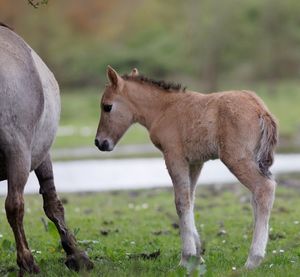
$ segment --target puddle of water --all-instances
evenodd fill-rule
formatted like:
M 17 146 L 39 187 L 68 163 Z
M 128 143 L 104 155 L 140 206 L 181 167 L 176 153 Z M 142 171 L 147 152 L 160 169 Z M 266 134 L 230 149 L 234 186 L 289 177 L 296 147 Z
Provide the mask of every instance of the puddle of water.
M 56 187 L 58 192 L 72 192 L 97 191 L 123 189 L 137 189 L 157 187 L 171 186 L 171 180 L 167 172 L 166 167 L 162 158 L 146 158 L 144 159 L 129 159 L 107 160 L 96 160 L 63 162 L 56 162 L 53 164 Z M 200 177 L 198 183 L 202 185 L 213 184 L 224 184 L 238 181 L 223 164 L 218 160 L 210 161 L 205 164 Z M 300 171 L 300 154 L 292 154 L 288 155 L 277 155 L 273 166 L 271 170 L 275 175 L 281 173 Z M 25 193 L 38 193 L 39 187 L 35 174 L 31 173 L 25 189 Z M 0 194 L 5 195 L 7 190 L 6 180 L 0 185 Z

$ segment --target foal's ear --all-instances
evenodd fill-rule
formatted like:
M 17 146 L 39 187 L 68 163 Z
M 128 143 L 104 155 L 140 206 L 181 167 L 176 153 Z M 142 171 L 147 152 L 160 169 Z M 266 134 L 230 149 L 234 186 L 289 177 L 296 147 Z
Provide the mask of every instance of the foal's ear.
M 137 68 L 133 68 L 130 74 L 130 76 L 134 77 L 139 75 L 139 72 Z
M 120 84 L 121 86 L 123 80 L 122 79 L 118 74 L 112 67 L 108 65 L 107 68 L 107 77 L 113 87 L 118 88 L 116 87 L 120 87 Z

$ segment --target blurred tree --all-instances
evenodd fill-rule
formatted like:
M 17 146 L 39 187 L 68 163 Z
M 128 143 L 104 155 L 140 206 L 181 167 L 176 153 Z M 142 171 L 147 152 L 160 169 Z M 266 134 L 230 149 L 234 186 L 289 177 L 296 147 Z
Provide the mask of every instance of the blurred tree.
M 49 1 L 47 6 L 45 0 L 28 0 L 34 4 L 38 3 L 44 7 L 36 12 L 26 1 L 12 0 L 0 0 L 0 20 L 13 27 L 15 31 L 25 38 L 43 58 L 55 73 L 62 86 L 77 86 L 97 85 L 105 80 L 105 69 L 107 64 L 111 64 L 122 72 L 126 72 L 135 66 L 140 67 L 140 71 L 157 78 L 176 78 L 191 82 L 202 90 L 213 91 L 226 82 L 267 81 L 271 84 L 279 80 L 298 78 L 300 71 L 300 16 L 300 0 L 246 0 L 242 1 L 234 0 L 219 1 L 215 0 L 190 0 L 186 1 L 174 0 L 151 0 L 113 0 L 109 1 L 79 0 Z
M 29 4 L 35 8 L 37 8 L 41 5 L 44 5 L 48 3 L 48 0 L 27 0 Z

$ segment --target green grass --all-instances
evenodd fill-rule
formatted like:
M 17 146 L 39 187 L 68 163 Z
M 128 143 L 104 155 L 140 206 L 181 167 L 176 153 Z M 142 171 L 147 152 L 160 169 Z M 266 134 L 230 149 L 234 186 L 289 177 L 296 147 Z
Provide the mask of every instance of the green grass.
M 173 194 L 171 189 L 154 189 L 148 190 L 107 192 L 86 194 L 69 194 L 61 195 L 65 202 L 66 218 L 70 227 L 77 235 L 81 248 L 85 249 L 95 264 L 95 269 L 90 273 L 82 276 L 184 276 L 184 270 L 177 267 L 180 257 L 180 244 L 179 231 L 172 226 L 177 220 L 173 200 Z M 271 238 L 269 242 L 266 257 L 263 263 L 258 269 L 251 271 L 243 270 L 243 265 L 246 259 L 252 236 L 252 215 L 248 192 L 238 185 L 233 185 L 223 189 L 211 187 L 204 187 L 198 188 L 195 211 L 196 223 L 205 247 L 205 256 L 206 276 L 299 276 L 300 268 L 300 190 L 296 189 L 279 187 L 270 223 L 271 229 Z M 40 197 L 36 195 L 27 195 L 26 199 L 25 228 L 30 247 L 35 250 L 34 255 L 43 272 L 38 276 L 78 276 L 77 274 L 69 272 L 64 265 L 64 254 L 59 246 L 57 234 L 53 231 L 52 224 L 47 232 L 41 218 L 47 221 L 42 209 L 42 202 Z M 12 232 L 6 220 L 4 212 L 0 213 L 0 232 L 2 236 L 0 240 L 0 275 L 15 276 L 17 268 L 15 261 L 15 249 Z M 160 251 L 160 255 L 155 259 L 141 258 L 142 254 L 150 254 Z M 226 229 L 226 235 L 217 235 L 221 229 Z M 0 203 L 4 207 L 4 200 L 2 196 Z M 231 269 L 236 266 L 236 270 Z
M 73 128 L 73 133 L 67 136 L 62 136 L 59 131 L 58 135 L 54 144 L 54 148 L 63 148 L 93 146 L 93 143 L 99 120 L 100 112 L 100 90 L 95 88 L 76 90 L 68 91 L 62 90 L 62 111 L 60 124 L 61 128 L 69 127 Z M 299 107 L 300 99 L 300 84 L 289 82 L 291 83 L 278 84 L 276 93 L 269 93 L 267 89 L 266 85 L 257 85 L 249 86 L 246 88 L 255 90 L 259 96 L 263 98 L 273 114 L 279 119 L 280 133 L 282 138 L 288 139 L 287 144 L 291 146 L 296 139 L 300 129 L 300 111 Z M 129 129 L 121 140 L 119 144 L 136 144 L 151 143 L 147 131 L 141 126 L 136 124 Z M 222 89 L 229 89 L 233 87 L 238 87 L 245 88 L 242 86 L 229 86 Z

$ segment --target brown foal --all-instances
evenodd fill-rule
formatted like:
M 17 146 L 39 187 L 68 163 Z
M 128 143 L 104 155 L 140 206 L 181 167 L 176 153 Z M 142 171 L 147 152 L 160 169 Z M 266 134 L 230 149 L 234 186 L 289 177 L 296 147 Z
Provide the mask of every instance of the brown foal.
M 276 184 L 271 175 L 269 168 L 272 164 L 274 151 L 277 141 L 277 128 L 275 120 L 262 101 L 253 92 L 245 91 L 231 91 L 207 94 L 203 94 L 183 89 L 179 85 L 152 80 L 139 75 L 137 69 L 133 70 L 130 75 L 119 76 L 114 69 L 108 67 L 107 74 L 110 84 L 106 86 L 101 101 L 101 117 L 95 141 L 96 146 L 102 151 L 111 151 L 125 132 L 135 121 L 146 127 L 155 146 L 162 151 L 166 165 L 174 186 L 176 210 L 180 220 L 180 229 L 182 244 L 182 251 L 181 264 L 185 266 L 190 256 L 200 257 L 200 239 L 195 225 L 193 212 L 195 188 L 197 180 L 204 162 L 211 159 L 219 158 L 230 170 L 252 193 L 252 202 L 254 214 L 254 233 L 249 255 L 245 267 L 250 268 L 258 267 L 264 256 L 268 238 L 268 224 L 271 210 L 273 203 Z

